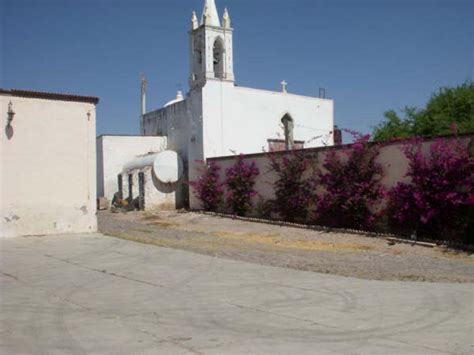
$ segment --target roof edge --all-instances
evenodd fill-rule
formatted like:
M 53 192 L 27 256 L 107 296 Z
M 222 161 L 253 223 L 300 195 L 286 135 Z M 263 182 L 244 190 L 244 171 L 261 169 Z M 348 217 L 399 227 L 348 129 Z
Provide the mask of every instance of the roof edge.
M 146 138 L 144 139 L 151 138 L 166 138 L 166 136 L 154 136 L 156 135 L 150 136 L 146 136 L 138 134 L 101 134 L 95 137 L 98 139 L 98 138 L 109 137 L 114 137 L 133 138 Z
M 4 94 L 18 97 L 33 98 L 52 100 L 91 103 L 95 105 L 99 104 L 99 98 L 92 96 L 83 96 L 79 95 L 58 93 L 42 92 L 26 90 L 14 89 L 9 90 L 0 88 L 0 94 Z
M 382 147 L 399 144 L 405 144 L 417 138 L 421 138 L 423 142 L 427 142 L 442 138 L 453 139 L 460 138 L 462 139 L 471 137 L 474 141 L 474 132 L 464 132 L 466 133 L 440 135 L 430 136 L 416 137 L 402 138 L 383 141 L 372 141 L 368 142 L 370 146 L 378 145 Z M 256 153 L 242 154 L 244 158 L 256 158 L 263 157 L 267 155 L 284 155 L 293 152 L 316 153 L 329 150 L 340 150 L 352 147 L 355 143 L 351 143 L 347 144 L 317 147 L 298 149 L 287 151 L 262 152 Z M 228 155 L 224 156 L 219 156 L 207 158 L 206 161 L 213 161 L 226 160 L 234 158 L 239 155 Z

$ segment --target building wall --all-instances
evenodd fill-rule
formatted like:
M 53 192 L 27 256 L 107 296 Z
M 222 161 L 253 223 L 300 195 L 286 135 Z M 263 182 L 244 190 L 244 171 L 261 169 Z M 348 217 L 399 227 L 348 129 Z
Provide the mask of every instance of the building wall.
M 199 175 L 199 161 L 212 157 L 233 154 L 257 153 L 268 149 L 268 139 L 283 137 L 281 118 L 288 112 L 294 120 L 294 138 L 298 141 L 305 141 L 305 147 L 315 147 L 333 144 L 334 104 L 332 100 L 315 98 L 262 90 L 237 87 L 231 82 L 216 80 L 208 80 L 204 88 L 192 90 L 184 101 L 172 105 L 149 113 L 145 115 L 145 135 L 163 135 L 168 137 L 168 149 L 175 150 L 184 158 L 188 180 L 196 180 Z M 191 207 L 198 203 L 192 194 L 188 193 L 186 184 L 181 184 L 177 191 L 183 201 L 189 198 L 189 203 Z
M 129 197 L 128 178 L 129 173 L 133 176 L 132 181 L 133 179 L 132 197 L 135 202 L 139 197 L 140 187 L 139 174 L 144 173 L 144 210 L 148 211 L 168 209 L 175 209 L 180 208 L 176 193 L 178 184 L 165 184 L 159 181 L 156 177 L 151 166 L 147 166 L 139 169 L 133 169 L 123 173 L 123 182 L 124 198 Z
M 234 81 L 233 48 L 233 29 L 227 28 L 221 28 L 206 26 L 190 32 L 189 44 L 190 42 L 189 51 L 190 75 L 189 83 L 191 88 L 194 89 L 203 86 L 208 78 L 215 78 L 216 74 L 214 71 L 214 44 L 218 38 L 221 40 L 224 48 L 223 63 L 224 74 L 222 79 L 232 82 Z M 201 52 L 201 62 L 200 64 L 197 55 L 197 51 Z
M 203 150 L 203 135 L 202 124 L 203 120 L 202 109 L 202 91 L 197 89 L 190 92 L 187 96 L 185 100 L 163 108 L 147 113 L 144 122 L 145 124 L 143 133 L 148 136 L 162 135 L 167 137 L 167 149 L 178 152 L 183 160 L 184 164 L 184 174 L 186 178 L 179 182 L 178 186 L 176 186 L 177 206 L 182 207 L 187 207 L 193 197 L 189 195 L 189 190 L 186 180 L 194 180 L 198 174 L 195 168 L 196 162 L 204 159 Z
M 204 154 L 205 158 L 233 154 L 244 154 L 257 153 L 267 149 L 267 140 L 273 138 L 280 138 L 284 137 L 281 120 L 286 113 L 290 114 L 294 121 L 294 140 L 305 140 L 305 147 L 315 147 L 333 144 L 334 104 L 332 100 L 241 87 L 236 86 L 232 83 L 215 80 L 209 80 L 203 89 L 204 147 Z
M 96 151 L 95 140 L 96 110 L 94 104 L 77 102 L 21 97 L 1 94 L 0 99 L 0 117 L 2 130 L 0 136 L 1 153 L 0 168 L 1 183 L 0 210 L 1 217 L 0 237 L 7 237 L 48 234 L 93 232 L 97 230 L 96 211 Z M 15 114 L 11 130 L 7 131 L 6 122 L 8 104 L 11 100 Z
M 409 178 L 405 177 L 409 164 L 408 160 L 401 149 L 406 142 L 393 142 L 385 145 L 380 148 L 380 152 L 376 161 L 383 167 L 385 175 L 382 180 L 382 184 L 388 189 L 392 188 L 399 182 L 408 182 Z M 260 197 L 267 201 L 275 198 L 272 184 L 276 181 L 277 176 L 269 169 L 270 161 L 268 153 L 262 154 L 253 154 L 245 156 L 244 160 L 248 162 L 255 162 L 260 171 L 260 175 L 256 178 L 255 189 L 258 194 L 253 201 L 255 205 Z M 314 163 L 314 167 L 321 169 L 325 159 L 330 150 L 336 149 L 340 149 L 340 147 L 332 147 L 313 149 L 308 149 L 307 153 L 315 153 L 316 157 Z M 227 156 L 208 159 L 217 163 L 221 168 L 220 173 L 221 177 L 220 181 L 225 181 L 225 170 L 232 166 L 235 162 L 235 156 Z M 467 146 L 474 147 L 474 134 L 461 136 L 462 141 Z M 423 142 L 423 151 L 428 152 L 429 147 L 433 140 L 428 139 Z M 195 199 L 192 208 L 197 209 L 201 208 L 200 202 Z
M 125 164 L 130 161 L 142 155 L 152 152 L 159 152 L 167 149 L 167 141 L 166 137 L 145 136 L 120 136 L 104 135 L 97 137 L 97 169 L 98 173 L 97 188 L 97 197 L 106 197 L 111 202 L 115 193 L 118 192 L 118 174 L 122 173 Z M 124 175 L 124 183 L 128 184 L 128 178 Z

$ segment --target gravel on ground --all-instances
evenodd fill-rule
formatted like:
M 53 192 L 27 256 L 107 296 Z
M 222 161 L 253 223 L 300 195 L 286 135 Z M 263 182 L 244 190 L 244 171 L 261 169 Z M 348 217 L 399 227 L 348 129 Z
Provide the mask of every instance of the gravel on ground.
M 367 279 L 443 282 L 474 282 L 474 255 L 441 247 L 428 248 L 424 246 L 399 243 L 394 243 L 383 238 L 376 238 L 354 234 L 319 231 L 242 221 L 190 212 L 163 211 L 151 213 L 143 212 L 114 213 L 103 211 L 98 214 L 100 232 L 124 239 L 158 246 L 191 251 L 200 254 L 250 262 L 266 265 Z

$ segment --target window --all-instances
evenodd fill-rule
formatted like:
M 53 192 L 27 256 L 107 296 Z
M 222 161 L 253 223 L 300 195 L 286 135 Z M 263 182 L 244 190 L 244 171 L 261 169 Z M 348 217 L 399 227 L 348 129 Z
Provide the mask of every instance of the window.
M 143 211 L 144 209 L 145 211 L 145 174 L 142 172 L 140 172 L 138 178 L 139 176 L 139 210 Z
M 221 38 L 219 36 L 214 43 L 213 50 L 213 52 L 214 74 L 215 78 L 224 79 L 224 45 Z
M 285 150 L 289 150 L 293 149 L 294 145 L 294 122 L 291 116 L 287 113 L 288 114 L 285 114 L 281 120 L 282 123 L 284 127 L 285 143 Z
M 119 174 L 118 177 L 118 187 L 119 199 L 122 200 L 123 198 L 123 185 L 122 174 Z
M 133 199 L 133 175 L 131 174 L 129 174 L 128 177 L 129 192 L 129 196 L 128 197 L 131 202 Z

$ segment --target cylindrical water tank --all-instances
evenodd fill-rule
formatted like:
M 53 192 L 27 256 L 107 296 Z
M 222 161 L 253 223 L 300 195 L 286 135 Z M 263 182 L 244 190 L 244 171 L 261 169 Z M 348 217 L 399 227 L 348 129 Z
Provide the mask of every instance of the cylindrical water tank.
M 142 169 L 146 167 L 153 166 L 153 163 L 159 153 L 153 153 L 140 157 L 138 157 L 124 164 L 123 171 L 125 172 L 136 169 Z
M 173 151 L 168 150 L 157 154 L 155 159 L 153 163 L 153 170 L 156 178 L 164 183 L 174 183 L 178 182 L 181 177 L 183 173 L 183 162 L 181 158 L 178 153 Z
M 152 166 L 155 177 L 162 183 L 177 183 L 183 174 L 183 161 L 177 152 L 168 150 L 158 153 L 148 154 L 148 155 L 134 159 L 125 164 L 123 171 L 128 173 L 130 170 L 141 169 Z

